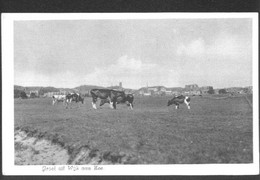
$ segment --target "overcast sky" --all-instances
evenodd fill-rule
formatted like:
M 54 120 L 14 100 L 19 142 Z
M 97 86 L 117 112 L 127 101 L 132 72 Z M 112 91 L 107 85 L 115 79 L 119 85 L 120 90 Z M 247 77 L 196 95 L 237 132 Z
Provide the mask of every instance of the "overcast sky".
M 211 85 L 215 88 L 252 85 L 252 19 L 164 19 L 166 20 L 77 20 L 15 21 L 14 26 L 14 70 L 15 84 L 25 86 L 48 86 L 73 88 L 80 85 L 97 85 L 104 86 L 117 85 L 121 81 L 124 88 L 138 88 L 146 86 L 162 85 L 168 87 L 183 87 L 187 84 L 197 84 L 201 86 Z

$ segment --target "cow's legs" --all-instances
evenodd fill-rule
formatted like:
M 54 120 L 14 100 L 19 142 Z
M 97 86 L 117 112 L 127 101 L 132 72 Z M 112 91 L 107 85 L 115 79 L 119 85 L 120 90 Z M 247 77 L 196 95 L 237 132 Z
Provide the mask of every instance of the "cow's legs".
M 55 103 L 55 99 L 53 99 L 53 101 L 52 105 L 56 104 Z
M 69 99 L 65 99 L 66 109 L 68 108 L 68 103 Z
M 106 102 L 106 100 L 102 99 L 101 99 L 99 107 L 100 106 L 101 106 L 105 104 Z
M 115 108 L 116 104 L 115 106 L 116 102 L 116 99 L 112 99 L 109 97 L 108 96 L 108 101 L 111 109 L 115 109 Z
M 112 104 L 113 105 L 112 108 L 115 109 L 116 109 L 116 101 L 113 101 Z
M 111 98 L 110 96 L 108 99 L 110 102 L 110 106 L 112 109 L 116 109 L 117 99 L 116 97 Z
M 110 104 L 110 108 L 113 109 L 113 102 L 111 101 L 108 103 Z
M 187 101 L 185 97 L 184 101 L 187 106 L 188 109 L 190 109 L 190 102 Z
M 130 105 L 131 110 L 133 110 L 133 104 L 131 102 Z
M 71 109 L 72 107 L 72 97 L 69 101 L 70 107 Z
M 77 99 L 76 102 L 78 105 L 78 107 L 81 107 L 80 102 L 83 104 L 83 101 L 79 99 Z
M 92 102 L 92 106 L 95 110 L 96 108 L 97 110 L 96 103 Z
M 72 108 L 71 105 L 72 99 L 66 99 L 66 110 L 69 106 L 70 103 L 70 108 Z
M 66 102 L 66 110 L 69 106 L 69 99 L 67 99 Z
M 93 97 L 92 100 L 92 107 L 95 109 L 97 109 L 96 104 L 97 100 L 98 99 Z

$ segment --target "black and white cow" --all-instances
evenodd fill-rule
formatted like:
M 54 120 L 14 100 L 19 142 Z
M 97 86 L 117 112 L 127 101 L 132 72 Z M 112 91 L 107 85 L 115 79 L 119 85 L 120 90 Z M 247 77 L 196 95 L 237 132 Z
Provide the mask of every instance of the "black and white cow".
M 84 98 L 79 95 L 81 94 L 75 93 L 71 93 L 67 95 L 66 96 L 66 106 L 67 104 L 66 108 L 69 106 L 67 105 L 72 103 L 72 101 L 74 101 L 77 103 L 80 102 L 83 104 L 84 104 Z
M 125 98 L 119 97 L 117 98 L 116 103 L 117 104 L 121 104 L 125 103 L 129 106 L 130 106 L 131 109 L 133 109 L 133 104 L 134 98 L 133 94 L 127 94 L 126 93 Z M 100 106 L 104 105 L 106 103 L 110 103 L 108 99 L 101 99 L 100 104 Z
M 93 89 L 90 91 L 92 98 L 92 105 L 94 109 L 97 109 L 96 104 L 98 98 L 102 100 L 108 100 L 109 104 L 110 102 L 110 106 L 112 109 L 116 109 L 117 99 L 125 99 L 126 95 L 123 91 L 119 91 L 110 89 Z
M 187 106 L 189 110 L 190 108 L 190 99 L 191 101 L 190 97 L 181 95 L 180 96 L 176 96 L 174 97 L 170 100 L 168 102 L 167 106 L 169 106 L 173 104 L 175 105 L 176 109 L 178 109 L 180 104 L 185 103 Z
M 64 102 L 65 104 L 66 96 L 67 95 L 54 95 L 52 96 L 53 102 L 52 104 L 55 105 L 56 102 Z

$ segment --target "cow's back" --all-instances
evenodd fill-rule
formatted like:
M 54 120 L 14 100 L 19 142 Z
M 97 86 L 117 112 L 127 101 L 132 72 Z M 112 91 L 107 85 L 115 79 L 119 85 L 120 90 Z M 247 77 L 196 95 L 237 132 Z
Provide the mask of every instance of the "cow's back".
M 92 89 L 90 92 L 92 97 L 94 98 L 98 98 L 105 99 L 109 97 L 111 97 L 111 90 L 107 89 Z
M 126 94 L 122 91 L 111 90 L 111 99 L 115 99 L 122 98 L 123 101 L 126 97 Z

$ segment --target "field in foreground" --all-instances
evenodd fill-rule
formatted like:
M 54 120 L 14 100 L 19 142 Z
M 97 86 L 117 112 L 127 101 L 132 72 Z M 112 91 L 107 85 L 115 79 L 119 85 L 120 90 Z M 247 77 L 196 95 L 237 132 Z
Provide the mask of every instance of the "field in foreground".
M 97 154 L 104 159 L 109 160 L 115 163 L 138 164 L 188 164 L 211 163 L 252 163 L 253 156 L 252 149 L 252 109 L 250 105 L 250 97 L 246 98 L 242 97 L 229 97 L 225 98 L 213 97 L 192 97 L 191 104 L 191 110 L 188 110 L 185 105 L 181 105 L 179 110 L 175 110 L 173 106 L 167 107 L 166 105 L 169 97 L 136 97 L 134 103 L 134 110 L 129 110 L 126 105 L 119 105 L 116 110 L 111 110 L 107 104 L 96 110 L 92 109 L 91 104 L 91 99 L 88 97 L 83 105 L 72 104 L 72 108 L 66 109 L 61 103 L 53 107 L 51 98 L 21 100 L 15 99 L 14 111 L 15 115 L 14 120 L 16 132 L 22 130 L 26 132 L 29 136 L 36 136 L 39 138 L 45 138 L 66 148 L 70 156 L 69 164 L 79 155 L 81 147 L 88 148 L 88 155 L 95 157 Z M 22 148 L 16 143 L 15 145 L 16 151 Z M 125 157 L 124 161 L 117 157 Z

